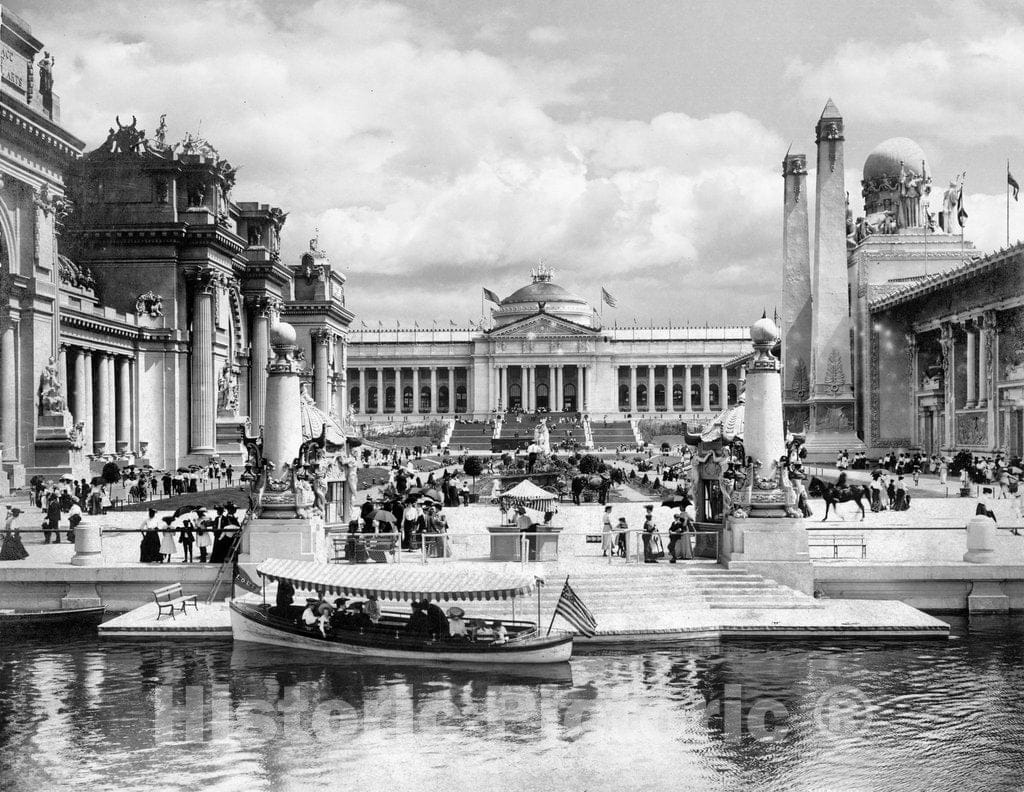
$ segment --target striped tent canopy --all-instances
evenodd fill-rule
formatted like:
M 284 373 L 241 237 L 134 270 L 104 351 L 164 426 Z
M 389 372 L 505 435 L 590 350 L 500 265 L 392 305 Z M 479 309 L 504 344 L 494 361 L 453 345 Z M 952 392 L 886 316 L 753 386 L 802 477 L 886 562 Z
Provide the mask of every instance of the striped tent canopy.
M 273 558 L 265 561 L 257 567 L 258 574 L 270 581 L 287 581 L 297 589 L 310 591 L 323 590 L 327 595 L 368 597 L 374 595 L 381 599 L 403 601 L 426 600 L 503 600 L 529 594 L 535 590 L 539 580 L 536 576 L 511 567 L 496 569 L 474 568 L 470 569 L 399 566 L 343 566 Z
M 510 489 L 502 493 L 501 498 L 512 504 L 519 504 L 538 511 L 548 511 L 556 496 L 526 479 Z

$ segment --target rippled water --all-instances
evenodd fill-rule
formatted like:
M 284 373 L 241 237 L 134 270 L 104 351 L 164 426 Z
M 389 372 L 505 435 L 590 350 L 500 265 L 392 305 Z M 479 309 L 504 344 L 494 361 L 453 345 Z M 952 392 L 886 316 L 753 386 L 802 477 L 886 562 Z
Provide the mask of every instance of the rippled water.
M 165 790 L 444 789 L 757 789 L 928 790 L 1017 789 L 1024 780 L 1024 619 L 999 618 L 956 624 L 956 638 L 948 643 L 738 643 L 662 648 L 639 654 L 615 650 L 576 657 L 569 666 L 532 674 L 363 664 L 295 657 L 287 652 L 224 643 L 170 642 L 113 643 L 91 638 L 64 645 L 30 640 L 0 648 L 0 789 Z

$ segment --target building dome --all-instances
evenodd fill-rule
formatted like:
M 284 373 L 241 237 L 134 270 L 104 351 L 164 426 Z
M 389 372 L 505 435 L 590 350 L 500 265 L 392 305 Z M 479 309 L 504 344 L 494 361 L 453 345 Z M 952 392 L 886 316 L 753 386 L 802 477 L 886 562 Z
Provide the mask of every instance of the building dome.
M 545 281 L 536 281 L 520 288 L 502 301 L 501 306 L 509 306 L 523 303 L 554 302 L 560 302 L 586 305 L 586 301 L 572 294 L 562 287 L 545 279 Z
M 764 316 L 753 324 L 750 329 L 750 336 L 754 345 L 761 346 L 772 346 L 780 339 L 780 331 L 776 324 L 770 319 Z
M 297 334 L 295 328 L 287 322 L 279 321 L 271 330 L 271 346 L 295 346 L 297 341 Z
M 920 172 L 926 159 L 923 149 L 913 140 L 903 137 L 894 137 L 880 143 L 868 156 L 865 162 L 863 172 L 863 180 L 867 182 L 884 177 L 894 177 L 899 176 L 902 162 L 904 169 L 920 176 L 926 175 Z
M 531 272 L 532 282 L 518 289 L 502 301 L 499 306 L 492 314 L 495 327 L 501 327 L 537 314 L 541 312 L 592 328 L 598 328 L 600 323 L 592 306 L 583 299 L 552 281 L 553 271 L 541 264 Z

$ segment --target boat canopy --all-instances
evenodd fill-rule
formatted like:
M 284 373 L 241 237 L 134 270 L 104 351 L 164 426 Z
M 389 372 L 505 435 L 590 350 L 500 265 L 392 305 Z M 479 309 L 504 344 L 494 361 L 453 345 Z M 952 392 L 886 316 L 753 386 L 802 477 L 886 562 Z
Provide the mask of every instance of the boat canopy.
M 374 595 L 381 599 L 405 601 L 421 600 L 502 600 L 530 594 L 541 580 L 532 574 L 509 568 L 498 569 L 376 565 L 357 566 L 321 564 L 312 562 L 270 558 L 257 567 L 258 574 L 271 581 L 286 581 L 301 590 L 323 590 L 325 594 L 367 597 Z

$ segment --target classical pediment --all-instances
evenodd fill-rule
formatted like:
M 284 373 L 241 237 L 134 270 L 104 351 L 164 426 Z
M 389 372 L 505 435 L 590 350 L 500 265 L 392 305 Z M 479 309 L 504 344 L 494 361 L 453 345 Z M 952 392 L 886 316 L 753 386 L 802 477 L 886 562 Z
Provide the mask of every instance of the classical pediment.
M 535 315 L 503 327 L 490 331 L 491 337 L 505 339 L 515 339 L 528 337 L 537 338 L 567 338 L 592 337 L 598 334 L 598 331 L 549 315 Z

